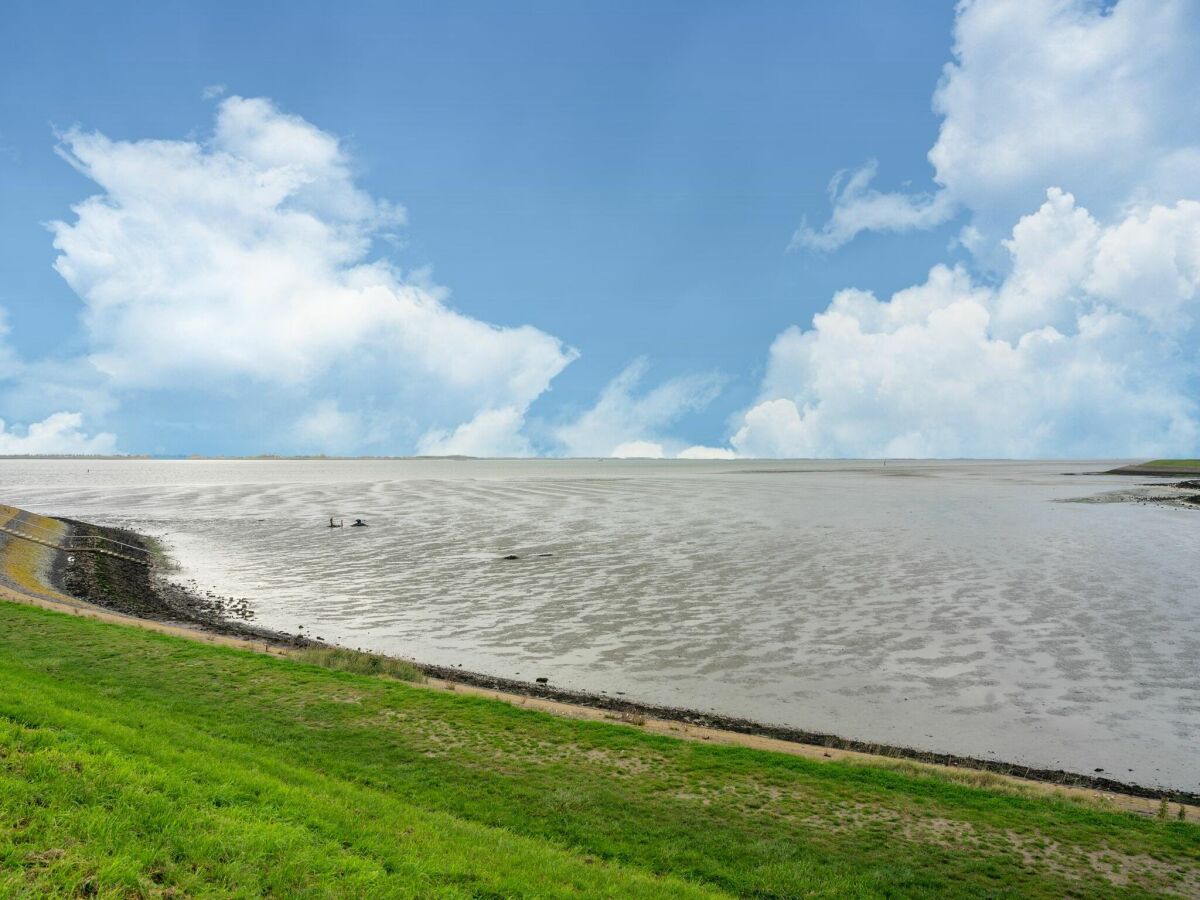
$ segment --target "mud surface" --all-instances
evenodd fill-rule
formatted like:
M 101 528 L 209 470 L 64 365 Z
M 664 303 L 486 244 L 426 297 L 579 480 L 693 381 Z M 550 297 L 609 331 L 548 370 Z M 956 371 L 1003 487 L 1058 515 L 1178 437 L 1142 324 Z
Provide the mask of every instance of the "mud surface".
M 1193 509 L 1200 508 L 1200 494 L 1192 492 L 1200 490 L 1200 479 L 1178 481 L 1142 482 L 1119 489 L 1085 497 L 1072 498 L 1063 502 L 1082 503 L 1131 503 L 1143 505 Z M 1145 476 L 1154 473 L 1114 471 L 1102 474 L 1136 474 Z

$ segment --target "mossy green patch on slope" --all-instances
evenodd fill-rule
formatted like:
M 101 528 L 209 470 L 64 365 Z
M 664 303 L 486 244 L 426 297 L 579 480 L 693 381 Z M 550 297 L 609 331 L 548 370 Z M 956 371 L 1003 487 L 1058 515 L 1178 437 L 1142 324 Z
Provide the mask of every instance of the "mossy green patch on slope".
M 933 777 L 673 740 L 616 724 L 567 720 L 489 700 L 324 669 L 0 602 L 0 894 L 152 895 L 156 893 L 411 896 L 1140 896 L 1200 892 L 1200 829 L 1191 823 L 1159 822 L 1054 799 L 1023 797 L 972 788 Z
M 46 583 L 45 573 L 58 551 L 45 545 L 6 533 L 0 533 L 0 586 L 23 596 L 63 601 L 71 599 Z M 65 536 L 68 528 L 60 521 L 0 504 L 0 524 L 21 531 L 32 533 L 47 541 L 57 542 Z

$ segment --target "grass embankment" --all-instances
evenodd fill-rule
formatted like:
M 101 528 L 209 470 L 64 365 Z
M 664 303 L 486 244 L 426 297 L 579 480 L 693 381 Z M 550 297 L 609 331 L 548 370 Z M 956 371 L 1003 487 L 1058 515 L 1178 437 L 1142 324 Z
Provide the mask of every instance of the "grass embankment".
M 567 720 L 495 701 L 328 669 L 0 602 L 0 895 L 90 894 L 125 896 L 188 894 L 414 896 L 965 896 L 1125 896 L 1200 892 L 1200 828 L 1191 823 L 1140 818 L 1070 801 L 978 789 L 930 776 L 674 740 L 616 724 Z
M 1161 459 L 1119 467 L 1108 472 L 1108 474 L 1143 475 L 1161 475 L 1165 476 L 1182 475 L 1200 475 L 1200 459 Z

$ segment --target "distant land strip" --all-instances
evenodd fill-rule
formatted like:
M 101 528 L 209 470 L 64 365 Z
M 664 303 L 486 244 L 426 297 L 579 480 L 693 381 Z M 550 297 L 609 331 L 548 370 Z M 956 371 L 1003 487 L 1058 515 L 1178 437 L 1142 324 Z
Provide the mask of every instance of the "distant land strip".
M 1200 459 L 1159 459 L 1137 464 L 1123 466 L 1109 470 L 1102 474 L 1144 476 L 1200 476 Z

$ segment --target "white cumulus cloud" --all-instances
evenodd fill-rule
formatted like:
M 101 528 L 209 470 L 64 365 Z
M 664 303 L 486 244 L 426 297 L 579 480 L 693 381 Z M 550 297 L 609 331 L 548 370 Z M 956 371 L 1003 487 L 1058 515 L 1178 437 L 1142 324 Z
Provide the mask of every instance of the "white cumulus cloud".
M 421 454 L 432 455 L 497 456 L 504 457 L 528 457 L 535 454 L 529 440 L 520 432 L 524 422 L 524 411 L 520 408 L 511 406 L 497 409 L 486 409 L 451 431 L 447 430 L 433 430 L 423 436 L 418 449 Z
M 1200 296 L 1200 0 L 1026 0 L 964 0 L 957 8 L 952 57 L 933 96 L 942 126 L 929 154 L 936 188 L 929 194 L 882 193 L 872 189 L 873 165 L 834 185 L 834 215 L 822 230 L 801 230 L 796 242 L 830 250 L 865 230 L 901 230 L 935 225 L 960 209 L 970 217 L 960 236 L 983 276 L 964 266 L 934 265 L 926 281 L 881 300 L 863 290 L 842 290 L 808 328 L 790 327 L 774 341 L 759 399 L 742 417 L 731 443 L 740 456 L 1126 456 L 1194 453 L 1200 443 L 1197 316 Z
M 695 445 L 684 449 L 677 454 L 677 458 L 695 460 L 720 460 L 736 458 L 736 454 L 732 449 L 699 445 Z
M 1049 186 L 1063 185 L 1104 220 L 1130 205 L 1168 204 L 1183 196 L 1200 196 L 1200 150 L 1197 146 L 1197 124 L 1200 120 L 1200 4 L 1195 0 L 1123 0 L 1111 5 L 1085 0 L 967 0 L 958 6 L 952 55 L 932 100 L 942 119 L 939 134 L 929 153 L 935 187 L 929 194 L 883 193 L 868 187 L 876 169 L 869 164 L 832 191 L 833 214 L 823 229 L 801 228 L 793 244 L 831 250 L 865 230 L 905 230 L 941 224 L 957 207 L 970 211 L 973 221 L 965 242 L 973 248 L 1007 231 L 1017 216 L 1033 207 Z
M 10 331 L 7 310 L 0 306 L 0 403 L 6 416 L 33 422 L 26 427 L 14 424 L 9 425 L 0 417 L 0 454 L 115 453 L 116 437 L 107 431 L 90 436 L 84 426 L 86 410 L 90 418 L 111 408 L 111 399 L 95 386 L 95 375 L 86 364 L 79 361 L 42 360 L 30 363 L 21 358 L 8 340 Z
M 88 436 L 82 429 L 83 416 L 75 412 L 55 412 L 41 421 L 30 424 L 26 427 L 10 426 L 0 418 L 0 455 L 110 454 L 116 452 L 116 437 L 112 434 L 103 432 Z
M 295 408 L 293 434 L 311 444 L 327 433 L 336 448 L 349 448 L 345 432 L 361 418 L 392 453 L 436 442 L 463 427 L 458 443 L 482 452 L 511 450 L 525 411 L 576 354 L 534 327 L 496 327 L 450 308 L 446 291 L 419 274 L 405 274 L 370 254 L 373 242 L 403 224 L 403 210 L 372 197 L 354 184 L 350 160 L 338 138 L 264 100 L 231 96 L 219 102 L 213 135 L 205 141 L 116 140 L 74 128 L 63 136 L 59 153 L 99 186 L 100 193 L 74 206 L 75 221 L 52 223 L 57 269 L 83 300 L 90 361 L 114 391 L 197 387 L 245 402 Z M 327 385 L 337 385 L 339 407 L 309 408 Z
M 996 287 L 976 282 L 965 269 L 935 265 L 925 283 L 898 292 L 886 302 L 858 289 L 841 291 L 808 329 L 790 328 L 772 346 L 760 402 L 748 411 L 732 442 L 741 456 L 1133 456 L 1190 452 L 1200 444 L 1200 419 L 1196 399 L 1198 333 L 1195 316 L 1200 302 L 1200 204 L 1190 200 L 1135 213 L 1105 228 L 1063 191 L 1051 189 L 1038 211 L 1020 220 L 1005 246 L 1012 259 L 1010 275 Z
M 660 456 L 664 454 L 662 432 L 688 413 L 702 409 L 714 400 L 722 388 L 722 378 L 713 374 L 690 375 L 670 379 L 644 392 L 637 390 L 648 368 L 647 360 L 639 359 L 628 366 L 605 387 L 595 405 L 574 420 L 555 429 L 553 435 L 563 455 L 575 457 L 603 457 L 617 454 L 615 448 L 623 446 L 658 447 Z
M 662 459 L 665 455 L 664 447 L 659 443 L 648 441 L 632 441 L 619 444 L 609 454 L 612 458 L 652 459 Z

